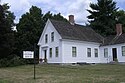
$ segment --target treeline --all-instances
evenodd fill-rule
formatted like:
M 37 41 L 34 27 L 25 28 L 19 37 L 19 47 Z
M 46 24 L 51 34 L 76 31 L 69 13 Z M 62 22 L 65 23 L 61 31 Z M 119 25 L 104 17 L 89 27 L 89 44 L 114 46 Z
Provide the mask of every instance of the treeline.
M 9 11 L 10 6 L 9 8 L 8 4 L 3 4 L 5 5 L 0 5 L 0 67 L 10 66 L 14 66 L 28 63 L 32 63 L 34 61 L 32 60 L 27 60 L 23 59 L 23 51 L 27 50 L 32 51 L 34 50 L 34 44 L 38 45 L 37 44 L 44 27 L 46 22 L 48 18 L 58 20 L 67 21 L 61 14 L 61 13 L 56 14 L 52 14 L 49 10 L 46 14 L 43 14 L 41 9 L 35 6 L 32 6 L 29 10 L 29 12 L 27 12 L 21 16 L 20 20 L 19 18 L 19 23 L 17 24 L 14 23 L 15 17 L 13 12 Z M 13 31 L 12 27 L 16 27 L 17 31 Z M 37 62 L 38 60 L 38 46 L 37 48 Z

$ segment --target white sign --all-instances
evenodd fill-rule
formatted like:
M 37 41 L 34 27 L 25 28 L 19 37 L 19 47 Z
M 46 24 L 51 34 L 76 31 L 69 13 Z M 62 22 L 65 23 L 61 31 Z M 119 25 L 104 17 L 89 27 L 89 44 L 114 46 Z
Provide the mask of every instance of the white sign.
M 34 52 L 32 51 L 23 51 L 23 58 L 34 58 Z

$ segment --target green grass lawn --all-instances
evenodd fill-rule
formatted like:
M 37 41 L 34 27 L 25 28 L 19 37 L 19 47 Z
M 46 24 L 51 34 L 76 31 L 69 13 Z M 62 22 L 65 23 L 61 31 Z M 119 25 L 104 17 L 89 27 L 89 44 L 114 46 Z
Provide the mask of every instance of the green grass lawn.
M 97 65 L 92 65 L 74 66 L 69 66 L 51 65 L 37 65 L 36 68 L 36 78 L 34 81 L 33 76 L 33 65 L 29 65 L 21 66 L 14 67 L 0 68 L 0 83 L 125 83 L 125 65 L 115 64 L 115 65 L 103 64 L 99 64 Z

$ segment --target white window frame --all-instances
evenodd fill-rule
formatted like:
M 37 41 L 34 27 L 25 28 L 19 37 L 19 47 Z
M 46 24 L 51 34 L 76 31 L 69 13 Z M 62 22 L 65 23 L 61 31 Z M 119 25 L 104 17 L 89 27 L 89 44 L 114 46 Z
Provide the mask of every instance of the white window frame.
M 58 57 L 59 55 L 59 47 L 55 47 L 55 56 Z
M 96 47 L 94 50 L 95 57 L 98 58 L 98 49 Z
M 77 48 L 76 47 L 72 47 L 72 57 L 76 57 L 77 55 Z
M 108 56 L 108 48 L 104 48 L 104 58 L 107 58 Z
M 125 56 L 125 46 L 120 47 L 122 48 L 122 56 Z
M 87 48 L 87 57 L 91 57 L 91 48 Z

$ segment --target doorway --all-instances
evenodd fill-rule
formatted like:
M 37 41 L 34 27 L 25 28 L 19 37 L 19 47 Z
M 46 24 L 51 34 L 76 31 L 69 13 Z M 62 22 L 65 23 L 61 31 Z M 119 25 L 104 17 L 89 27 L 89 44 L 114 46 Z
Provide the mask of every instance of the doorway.
M 47 50 L 44 50 L 44 62 L 47 63 Z
M 117 48 L 112 48 L 113 60 L 113 61 L 117 61 Z

